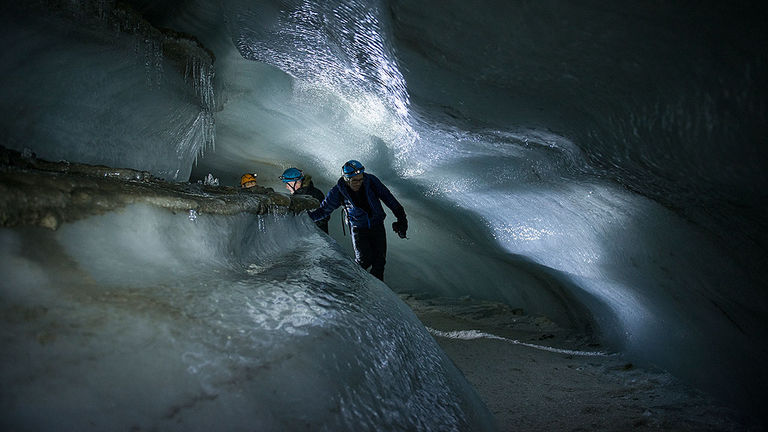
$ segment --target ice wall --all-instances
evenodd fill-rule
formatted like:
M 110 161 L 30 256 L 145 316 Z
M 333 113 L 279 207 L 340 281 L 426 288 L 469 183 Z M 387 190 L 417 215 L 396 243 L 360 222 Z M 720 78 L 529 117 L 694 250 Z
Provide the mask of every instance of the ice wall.
M 6 147 L 21 151 L 27 149 L 48 160 L 66 160 L 151 171 L 156 176 L 167 179 L 186 180 L 196 157 L 207 148 L 213 148 L 214 135 L 212 77 L 212 56 L 194 40 L 172 32 L 160 32 L 131 10 L 112 1 L 95 0 L 82 2 L 44 1 L 2 6 L 0 39 L 3 49 L 1 72 L 5 83 L 0 91 L 0 134 Z
M 497 247 L 477 239 L 484 237 L 482 220 L 477 219 L 478 227 L 466 222 L 475 215 L 457 213 L 453 199 L 433 193 L 434 185 L 419 185 L 424 162 L 454 157 L 434 145 L 428 128 L 417 133 L 409 119 L 398 111 L 398 107 L 408 103 L 391 80 L 376 81 L 372 77 L 386 76 L 393 63 L 385 5 L 342 5 L 325 2 L 306 2 L 298 12 L 273 5 L 273 14 L 264 11 L 269 1 L 254 9 L 237 2 L 226 2 L 220 10 L 198 3 L 200 14 L 168 17 L 158 23 L 199 35 L 207 46 L 216 46 L 218 92 L 223 110 L 217 114 L 217 152 L 201 160 L 200 173 L 214 172 L 229 184 L 236 184 L 241 173 L 257 171 L 263 184 L 283 189 L 277 178 L 284 168 L 297 165 L 313 176 L 316 184 L 326 191 L 335 183 L 340 164 L 352 157 L 363 159 L 372 172 L 386 180 L 416 222 L 413 231 L 424 241 L 389 243 L 400 252 L 389 254 L 393 265 L 389 285 L 399 291 L 417 291 L 450 296 L 474 295 L 524 306 L 529 313 L 545 314 L 566 327 L 584 328 L 591 322 L 580 303 L 573 300 L 556 275 L 541 275 L 535 264 L 497 252 Z M 348 22 L 362 22 L 380 19 L 368 30 L 376 36 L 358 36 L 344 29 Z M 239 51 L 251 45 L 243 55 L 259 55 L 266 61 L 272 58 L 260 49 L 270 45 L 269 54 L 279 49 L 282 53 L 266 64 L 243 58 Z M 228 16 L 229 45 L 221 42 L 215 23 Z M 341 244 L 350 244 L 341 232 L 340 221 L 334 217 L 330 225 Z M 341 68 L 325 67 L 333 54 Z M 146 14 L 157 10 L 156 3 L 147 7 Z M 464 265 L 454 265 L 459 256 Z M 429 138 L 417 142 L 420 134 Z
M 464 379 L 410 310 L 385 286 L 366 274 L 307 219 L 272 215 L 256 216 L 244 213 L 234 216 L 177 213 L 143 204 L 65 225 L 56 231 L 38 228 L 0 230 L 0 300 L 2 307 L 0 370 L 2 416 L 0 424 L 4 430 L 102 430 L 106 429 L 241 430 L 493 430 L 492 418 Z
M 411 98 L 432 116 L 480 128 L 537 127 L 564 136 L 580 148 L 594 174 L 614 179 L 632 191 L 651 198 L 695 221 L 735 252 L 750 271 L 758 271 L 763 264 L 766 227 L 757 210 L 764 205 L 766 183 L 764 134 L 767 117 L 765 76 L 768 62 L 760 41 L 764 41 L 765 6 L 754 2 L 733 6 L 710 2 L 686 2 L 664 5 L 625 1 L 608 6 L 591 0 L 568 5 L 553 1 L 530 3 L 493 3 L 478 7 L 457 1 L 416 3 L 393 1 L 394 31 Z
M 388 184 L 405 206 L 411 220 L 410 241 L 390 240 L 388 282 L 395 290 L 496 299 L 575 327 L 595 323 L 608 343 L 629 353 L 638 362 L 660 366 L 738 405 L 756 408 L 768 380 L 752 359 L 765 359 L 766 303 L 765 146 L 766 100 L 765 6 L 688 2 L 665 5 L 631 1 L 608 5 L 598 2 L 447 2 L 191 1 L 182 3 L 137 1 L 130 3 L 156 27 L 168 27 L 194 35 L 216 53 L 217 151 L 202 160 L 197 176 L 212 172 L 232 185 L 243 171 L 258 171 L 263 185 L 279 187 L 276 177 L 288 165 L 304 167 L 326 191 L 346 159 L 357 158 Z M 138 140 L 121 148 L 147 162 L 172 160 L 161 154 L 148 159 Z M 166 134 L 175 123 L 153 115 L 147 122 Z M 48 112 L 26 98 L 16 106 L 38 114 Z M 26 93 L 33 94 L 38 73 L 29 73 Z M 114 107 L 113 99 L 94 101 L 98 107 Z M 36 70 L 57 70 L 42 63 Z
M 768 384 L 767 376 L 745 359 L 766 357 L 761 341 L 767 333 L 766 271 L 765 174 L 766 57 L 760 41 L 765 39 L 765 5 L 725 6 L 711 2 L 662 5 L 628 1 L 608 6 L 590 1 L 571 4 L 552 2 L 491 4 L 486 7 L 459 2 L 391 2 L 398 55 L 414 108 L 431 130 L 428 136 L 418 128 L 430 160 L 422 162 L 428 187 L 440 196 L 453 196 L 462 207 L 482 215 L 501 247 L 564 273 L 587 298 L 597 299 L 610 313 L 591 307 L 598 317 L 613 316 L 619 321 L 609 323 L 626 351 L 639 359 L 663 366 L 738 405 L 760 409 L 753 402 Z
M 290 4 L 265 2 L 254 8 L 239 2 L 224 2 L 233 42 L 243 56 L 276 66 L 243 66 L 254 78 L 246 81 L 224 74 L 221 79 L 234 83 L 230 111 L 221 112 L 223 159 L 205 161 L 206 166 L 222 171 L 239 164 L 237 155 L 271 179 L 287 166 L 296 165 L 327 173 L 323 186 L 329 187 L 342 161 L 357 157 L 392 187 L 413 219 L 411 242 L 390 241 L 390 286 L 400 290 L 421 290 L 444 295 L 470 295 L 502 300 L 574 325 L 593 320 L 607 341 L 632 355 L 637 362 L 660 365 L 740 406 L 752 403 L 746 383 L 755 379 L 765 385 L 765 375 L 741 359 L 765 357 L 764 347 L 753 342 L 765 336 L 765 222 L 760 215 L 765 201 L 765 152 L 759 145 L 765 118 L 765 54 L 739 28 L 759 29 L 760 10 L 725 9 L 713 4 L 650 6 L 630 2 L 611 8 L 596 3 L 476 4 L 457 2 L 305 2 Z M 400 93 L 401 76 L 409 92 Z M 395 64 L 402 74 L 388 73 Z

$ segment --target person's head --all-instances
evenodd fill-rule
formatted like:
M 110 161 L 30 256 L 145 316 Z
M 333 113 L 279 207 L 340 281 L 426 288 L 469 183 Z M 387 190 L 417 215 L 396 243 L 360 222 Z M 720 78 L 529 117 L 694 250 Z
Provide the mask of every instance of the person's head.
M 302 187 L 305 178 L 302 171 L 296 168 L 287 168 L 279 178 L 283 181 L 287 190 L 292 194 Z
M 349 160 L 342 166 L 342 175 L 348 187 L 353 191 L 357 192 L 362 187 L 365 167 L 359 161 L 353 160 Z
M 240 180 L 241 188 L 245 189 L 253 187 L 257 185 L 256 178 L 256 174 L 246 173 L 241 176 L 241 182 Z

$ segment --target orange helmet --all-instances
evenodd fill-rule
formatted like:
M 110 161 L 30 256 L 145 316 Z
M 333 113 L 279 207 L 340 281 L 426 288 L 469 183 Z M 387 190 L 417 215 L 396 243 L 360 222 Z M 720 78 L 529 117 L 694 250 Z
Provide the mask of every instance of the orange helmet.
M 241 187 L 247 183 L 250 182 L 256 182 L 256 177 L 255 175 L 250 173 L 246 173 L 241 176 L 241 180 L 240 181 Z

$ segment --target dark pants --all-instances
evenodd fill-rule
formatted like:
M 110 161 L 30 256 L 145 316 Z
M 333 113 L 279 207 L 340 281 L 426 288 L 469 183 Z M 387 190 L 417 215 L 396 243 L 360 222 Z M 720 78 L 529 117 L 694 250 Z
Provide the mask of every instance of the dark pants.
M 386 259 L 386 231 L 383 223 L 369 229 L 363 228 L 353 227 L 352 232 L 352 239 L 355 252 L 355 261 L 367 270 L 371 266 L 370 273 L 377 278 L 383 281 L 383 276 Z

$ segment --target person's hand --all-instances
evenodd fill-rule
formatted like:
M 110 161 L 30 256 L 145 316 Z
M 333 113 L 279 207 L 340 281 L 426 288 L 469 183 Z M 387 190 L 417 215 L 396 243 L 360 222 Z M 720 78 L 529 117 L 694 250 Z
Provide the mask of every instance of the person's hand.
M 395 232 L 397 233 L 400 238 L 406 238 L 406 234 L 408 226 L 407 220 L 406 219 L 402 219 L 392 223 L 392 227 Z

